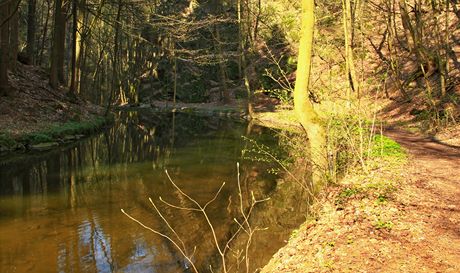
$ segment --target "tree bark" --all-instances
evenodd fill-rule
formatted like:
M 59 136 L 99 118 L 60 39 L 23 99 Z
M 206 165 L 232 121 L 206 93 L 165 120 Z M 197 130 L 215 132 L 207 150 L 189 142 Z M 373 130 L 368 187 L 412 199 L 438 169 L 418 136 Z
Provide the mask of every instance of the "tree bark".
M 108 114 L 112 105 L 112 102 L 116 93 L 119 93 L 120 86 L 119 79 L 118 69 L 119 63 L 118 65 L 119 59 L 119 49 L 121 25 L 120 20 L 121 20 L 122 4 L 122 0 L 118 0 L 117 11 L 115 26 L 114 45 L 114 49 L 112 57 L 112 83 L 110 95 L 107 104 L 106 114 Z
M 77 34 L 78 28 L 77 22 L 78 16 L 78 8 L 77 1 L 79 0 L 72 0 L 72 42 L 71 63 L 70 83 L 69 92 L 76 95 L 77 91 L 77 86 L 78 88 L 76 76 L 77 78 L 77 66 L 76 61 L 78 53 L 78 49 L 77 48 L 79 45 L 77 38 L 78 32 Z
M 63 84 L 65 80 L 64 77 L 64 60 L 65 38 L 65 23 L 66 19 L 65 12 L 62 6 L 62 0 L 55 0 L 54 28 L 53 35 L 53 40 L 51 56 L 50 75 L 50 85 L 54 88 L 58 88 L 60 84 Z
M 0 28 L 0 96 L 9 94 L 10 88 L 8 80 L 8 71 L 9 53 L 8 48 L 9 50 L 9 25 L 6 21 L 9 15 L 9 8 L 6 4 L 0 7 L 0 24 L 4 23 Z
M 38 65 L 41 65 L 43 61 L 43 56 L 45 48 L 45 42 L 47 39 L 48 28 L 49 22 L 50 13 L 50 9 L 51 3 L 50 5 L 50 0 L 47 0 L 46 3 L 47 3 L 46 16 L 45 22 L 43 27 L 43 31 L 40 50 L 38 57 Z
M 33 65 L 35 64 L 36 40 L 36 0 L 28 0 L 28 5 L 27 26 L 27 44 L 26 51 L 28 60 L 28 64 Z
M 18 12 L 19 4 L 20 0 L 12 0 L 10 3 L 9 13 L 10 15 L 10 19 L 8 23 L 9 25 L 9 67 L 10 71 L 16 71 L 17 65 L 18 45 L 19 43 L 18 39 L 19 29 L 19 16 Z
M 309 86 L 311 67 L 311 59 L 313 43 L 314 23 L 314 0 L 302 0 L 301 26 L 300 43 L 298 56 L 297 75 L 294 93 L 294 103 L 295 111 L 300 122 L 309 137 L 309 141 L 311 157 L 313 163 L 312 170 L 312 181 L 315 186 L 319 186 L 323 182 L 324 172 L 327 168 L 327 158 L 325 155 L 325 133 L 323 128 L 320 123 L 318 115 L 314 109 L 312 104 L 309 100 Z
M 351 5 L 350 0 L 342 0 L 343 12 L 343 23 L 345 43 L 346 75 L 348 83 L 347 99 L 350 100 L 351 98 L 351 91 L 356 92 L 359 98 L 359 84 L 357 80 L 355 65 L 354 66 L 353 50 L 352 46 L 353 42 L 353 36 L 354 36 L 353 32 L 354 27 L 352 22 L 351 9 Z

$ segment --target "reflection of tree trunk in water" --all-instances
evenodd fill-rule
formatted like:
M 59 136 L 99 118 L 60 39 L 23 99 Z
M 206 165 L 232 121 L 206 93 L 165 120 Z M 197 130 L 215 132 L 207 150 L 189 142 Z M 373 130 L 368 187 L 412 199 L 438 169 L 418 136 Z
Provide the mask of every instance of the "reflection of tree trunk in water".
M 70 208 L 72 209 L 76 208 L 77 203 L 77 199 L 76 180 L 75 168 L 74 163 L 75 165 L 73 149 L 71 149 L 70 148 L 68 157 L 69 171 L 70 188 L 69 189 L 69 200 Z
M 31 173 L 31 170 L 26 170 L 28 171 L 24 172 L 23 183 L 23 187 L 22 192 L 24 196 L 27 195 L 32 194 L 30 184 L 31 186 L 32 181 L 31 177 L 32 178 L 30 171 Z
M 111 146 L 109 137 L 109 133 L 105 132 L 107 133 L 104 133 L 104 138 L 106 143 L 107 149 L 107 154 L 108 156 L 107 161 L 108 165 L 109 175 L 108 180 L 110 184 L 112 180 L 112 170 L 111 165 L 112 159 Z
M 96 249 L 95 247 L 96 245 L 95 234 L 93 231 L 95 228 L 95 224 L 94 224 L 92 215 L 91 211 L 87 211 L 89 215 L 88 220 L 90 224 L 90 239 L 91 245 L 90 247 L 92 255 L 92 260 L 94 265 L 94 269 L 97 269 L 96 253 Z
M 56 191 L 59 189 L 60 181 L 61 166 L 60 165 L 60 155 L 57 155 L 53 157 L 46 160 L 46 165 L 48 170 L 46 175 L 46 179 L 49 187 L 51 191 Z
M 111 245 L 107 246 L 106 243 L 106 237 L 98 232 L 98 227 L 97 227 L 95 219 L 91 211 L 89 211 L 89 217 L 91 224 L 91 235 L 94 246 L 96 246 L 96 244 L 99 244 L 102 251 L 107 264 L 110 266 L 110 272 L 113 272 L 114 268 L 112 258 L 110 254 L 109 255 L 108 250 L 111 250 Z M 95 252 L 92 253 L 96 254 Z M 94 232 L 94 237 L 93 235 Z
M 173 112 L 172 115 L 172 124 L 171 129 L 172 127 L 172 131 L 171 136 L 172 134 L 171 141 L 171 152 L 172 152 L 174 148 L 175 136 L 175 112 Z
M 83 158 L 84 160 L 82 153 L 85 154 L 82 151 L 82 147 L 80 146 L 78 146 L 74 149 L 76 149 L 76 158 L 77 156 L 76 160 L 78 163 L 77 167 L 77 171 L 82 171 L 83 169 Z
M 99 183 L 99 177 L 97 171 L 96 162 L 95 158 L 96 154 L 95 148 L 94 146 L 96 145 L 94 139 L 91 139 L 90 142 L 90 146 L 91 162 L 93 177 L 96 181 L 96 183 Z
M 40 185 L 41 191 L 44 197 L 46 197 L 48 191 L 47 188 L 47 184 L 46 177 L 47 171 L 46 162 L 41 162 L 39 165 L 38 169 L 39 175 Z

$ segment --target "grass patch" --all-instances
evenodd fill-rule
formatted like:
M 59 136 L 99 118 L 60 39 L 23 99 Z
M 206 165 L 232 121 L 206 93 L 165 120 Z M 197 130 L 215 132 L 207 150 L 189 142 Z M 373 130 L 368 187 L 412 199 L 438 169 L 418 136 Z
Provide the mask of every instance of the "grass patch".
M 38 132 L 30 133 L 25 135 L 20 138 L 20 141 L 29 144 L 36 144 L 40 143 L 51 142 L 62 137 L 70 135 L 87 134 L 92 133 L 98 130 L 110 121 L 107 117 L 95 117 L 94 119 L 87 121 L 80 122 L 74 121 L 70 121 L 65 123 L 59 124 L 55 124 L 51 125 L 48 129 Z
M 106 118 L 102 117 L 97 117 L 89 121 L 78 122 L 72 121 L 61 124 L 51 126 L 51 127 L 47 133 L 53 137 L 61 137 L 67 135 L 72 135 L 86 133 L 91 133 L 97 130 L 101 127 L 106 123 Z
M 406 154 L 404 150 L 400 145 L 400 144 L 393 140 L 387 137 L 380 134 L 373 136 L 373 144 L 370 156 L 375 158 L 376 157 L 390 157 L 395 158 L 404 159 L 406 158 Z
M 390 230 L 392 229 L 394 225 L 392 221 L 385 221 L 378 219 L 374 224 L 375 229 L 379 230 L 383 229 Z

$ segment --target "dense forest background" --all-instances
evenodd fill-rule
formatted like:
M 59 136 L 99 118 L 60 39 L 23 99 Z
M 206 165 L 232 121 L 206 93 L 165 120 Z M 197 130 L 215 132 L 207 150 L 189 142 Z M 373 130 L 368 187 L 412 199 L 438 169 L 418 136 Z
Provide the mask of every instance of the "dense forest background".
M 51 87 L 60 88 L 100 105 L 146 102 L 157 100 L 192 102 L 232 102 L 239 99 L 253 98 L 254 91 L 261 91 L 289 104 L 294 83 L 300 24 L 300 2 L 283 0 L 266 1 L 258 0 L 164 0 L 141 1 L 123 0 L 1 0 L 0 5 L 1 42 L 0 51 L 0 92 L 7 95 L 15 92 L 10 83 L 16 72 L 23 67 L 20 63 L 39 66 L 46 72 Z M 315 102 L 326 100 L 349 100 L 374 92 L 406 102 L 420 96 L 420 107 L 412 110 L 420 113 L 426 110 L 431 115 L 455 118 L 458 104 L 459 44 L 459 5 L 456 0 L 407 1 L 385 0 L 366 1 L 358 0 L 316 1 L 316 27 L 310 97 Z

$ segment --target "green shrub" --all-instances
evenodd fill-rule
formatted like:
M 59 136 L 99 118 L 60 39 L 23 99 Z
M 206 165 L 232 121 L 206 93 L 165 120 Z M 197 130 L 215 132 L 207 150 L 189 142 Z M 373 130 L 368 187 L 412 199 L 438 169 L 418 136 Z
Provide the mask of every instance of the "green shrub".
M 47 142 L 52 142 L 53 140 L 53 138 L 49 135 L 45 133 L 31 133 L 26 135 L 21 138 L 21 142 L 24 142 L 30 144 L 35 144 Z
M 16 143 L 16 141 L 7 133 L 0 133 L 0 146 L 3 147 L 9 148 L 14 146 Z

